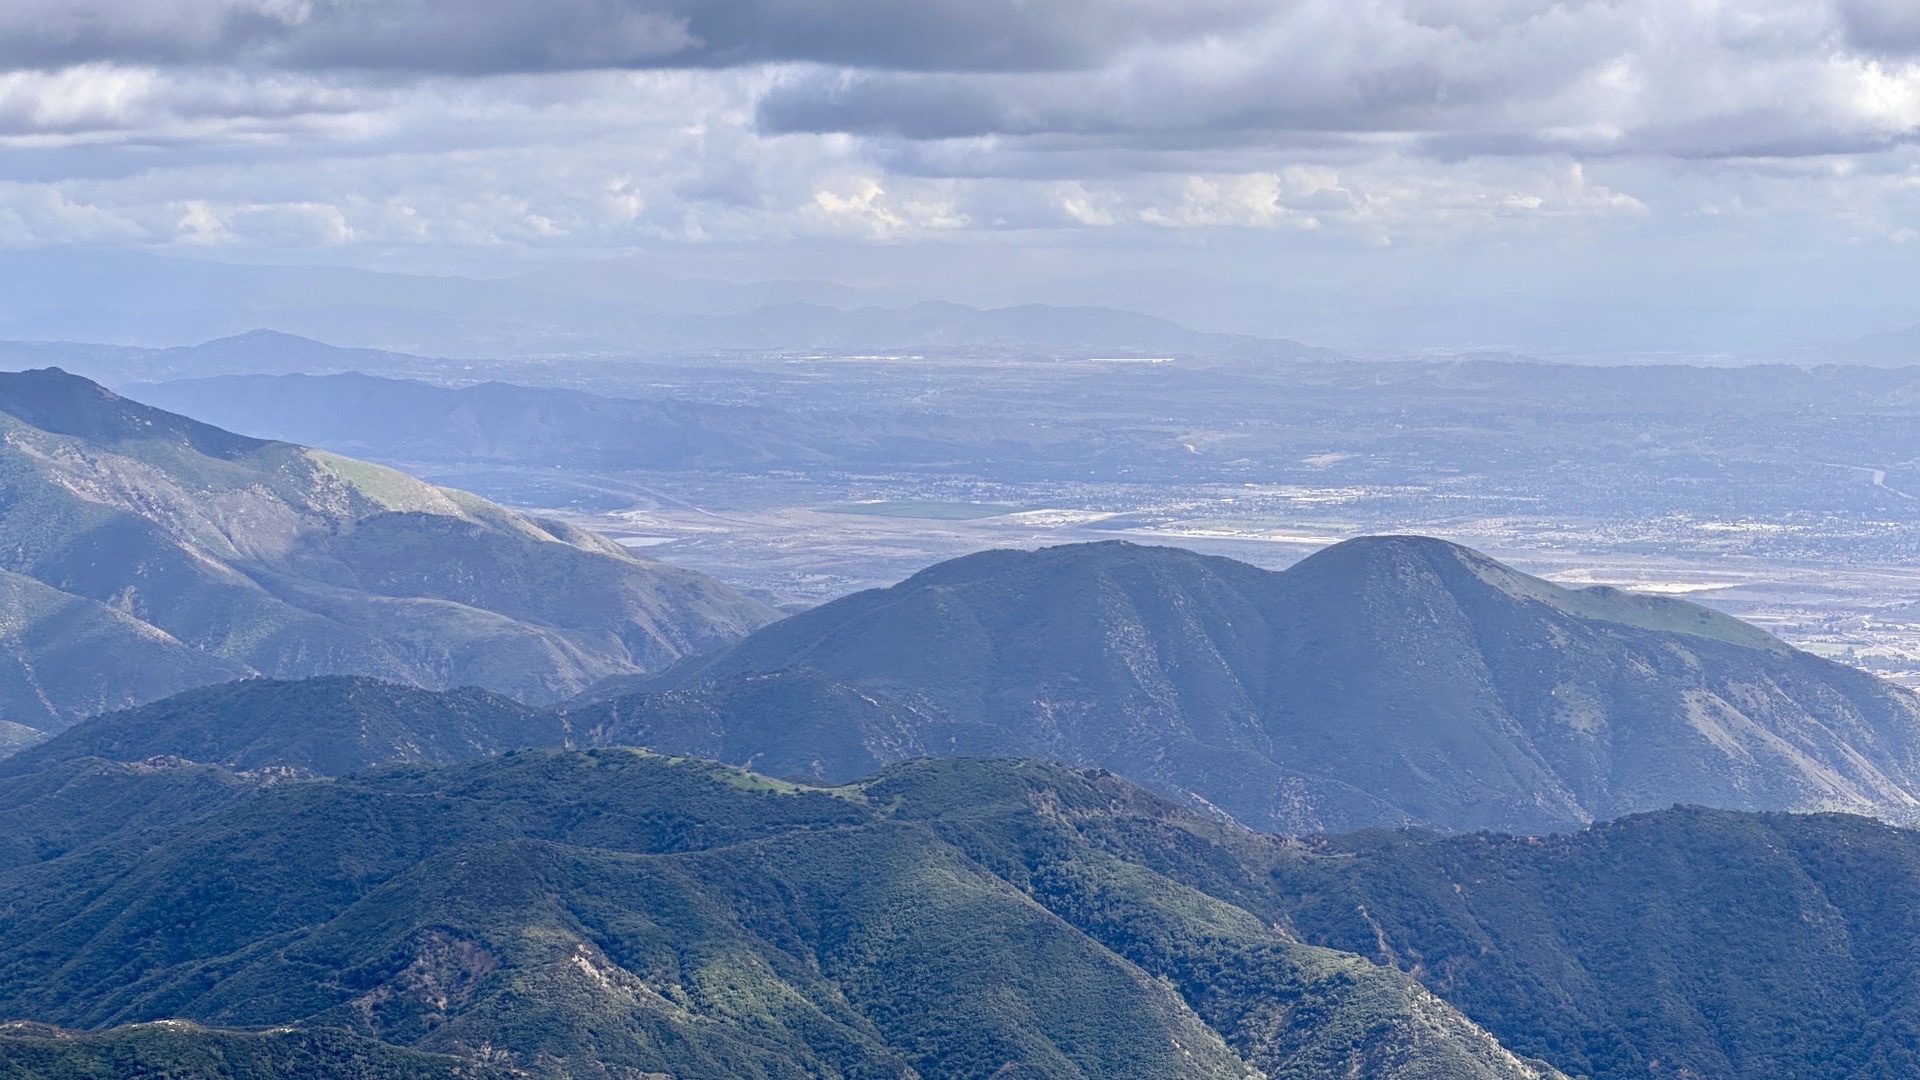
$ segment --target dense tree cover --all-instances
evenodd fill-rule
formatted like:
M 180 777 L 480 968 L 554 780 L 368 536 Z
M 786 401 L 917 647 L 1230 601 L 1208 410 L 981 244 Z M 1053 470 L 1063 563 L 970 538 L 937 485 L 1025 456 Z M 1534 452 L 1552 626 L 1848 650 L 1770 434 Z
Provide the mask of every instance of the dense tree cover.
M 1895 1079 L 1920 1069 L 1920 834 L 1860 817 L 1671 809 L 1548 837 L 1377 831 L 1301 840 L 1262 835 L 1178 807 L 1110 773 L 1011 760 L 917 759 L 845 788 L 807 788 L 707 762 L 609 750 L 512 752 L 451 767 L 409 764 L 323 780 L 159 758 L 136 764 L 77 759 L 0 779 L 0 1015 L 94 1029 L 176 1017 L 229 1028 L 341 1031 L 380 1046 L 489 1059 L 538 1074 L 598 1077 L 629 1069 L 693 1076 L 986 1076 L 1014 1063 L 1050 1076 L 1491 1077 L 1575 1077 Z M 0 1040 L 0 1063 L 21 1061 L 16 1043 Z
M 1515 1048 L 1592 1077 L 1862 1078 L 1920 1076 L 1920 833 L 1855 816 L 1760 814 L 1677 808 L 1600 825 L 1576 835 L 1541 838 L 1377 833 L 1327 839 L 1316 848 L 1327 857 L 1273 863 L 1274 916 L 1305 937 L 1408 969 Z
M 207 1028 L 181 1021 L 163 1021 L 98 1032 L 79 1032 L 26 1023 L 0 1024 L 0 1080 L 103 1080 L 138 1077 L 160 1080 L 506 1080 L 511 1072 L 465 1059 L 410 1051 L 327 1029 L 276 1029 L 257 1032 Z
M 1521 1078 L 1555 1075 L 1516 1057 L 1410 977 L 1359 957 L 1303 945 L 1243 908 L 1152 869 L 1184 857 L 1234 868 L 1238 844 L 1262 851 L 1268 842 L 1190 815 L 1113 776 L 1014 762 L 916 762 L 847 789 L 807 789 L 713 764 L 620 750 L 515 752 L 464 765 L 392 767 L 333 780 L 237 777 L 225 798 L 103 831 L 74 827 L 61 784 L 36 773 L 0 781 L 26 830 L 60 838 L 20 837 L 21 858 L 0 874 L 0 1014 L 91 1029 L 174 1017 L 240 1029 L 290 1025 L 340 1029 L 390 1046 L 490 1059 L 540 1075 L 605 1077 L 633 1070 L 687 1076 L 989 1076 L 1012 1064 L 1057 1077 L 1319 1076 Z M 224 770 L 174 762 L 121 767 L 81 760 L 56 767 L 162 806 Z
M 0 776 L 28 773 L 55 762 L 91 757 L 115 761 L 142 761 L 158 755 L 249 769 L 273 768 L 338 776 L 380 764 L 415 761 L 448 763 L 533 745 L 560 746 L 566 738 L 558 716 L 476 688 L 436 692 L 351 675 L 299 680 L 253 679 L 188 691 L 158 702 L 89 719 L 45 742 L 0 761 Z

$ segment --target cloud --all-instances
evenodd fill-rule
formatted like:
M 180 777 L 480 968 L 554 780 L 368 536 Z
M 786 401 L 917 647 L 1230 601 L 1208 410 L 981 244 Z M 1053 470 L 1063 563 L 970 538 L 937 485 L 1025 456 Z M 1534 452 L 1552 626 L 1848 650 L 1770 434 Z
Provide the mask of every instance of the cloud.
M 1870 53 L 1908 56 L 1920 50 L 1920 9 L 1905 0 L 1841 0 L 1838 7 L 1848 43 L 1854 48 Z
M 1318 228 L 1320 223 L 1316 216 L 1287 206 L 1280 175 L 1271 173 L 1258 173 L 1224 178 L 1189 177 L 1180 203 L 1171 209 L 1147 208 L 1138 215 L 1145 223 L 1162 226 L 1231 225 L 1254 227 L 1273 227 Z
M 949 230 L 963 228 L 969 223 L 968 217 L 957 210 L 954 200 L 937 196 L 915 197 L 889 193 L 879 180 L 872 177 L 839 178 L 816 191 L 811 204 L 803 209 L 807 216 L 826 224 L 830 232 L 852 232 L 874 238 L 885 239 L 932 230 Z
M 244 64 L 302 69 L 354 69 L 446 74 L 476 74 L 626 67 L 722 67 L 794 61 L 919 70 L 1031 70 L 1095 66 L 1125 47 L 1233 30 L 1257 17 L 1266 6 L 1254 0 L 1054 0 L 704 0 L 140 0 L 14 0 L 0 12 L 0 64 L 47 67 L 89 62 L 140 64 Z
M 1904 0 L 974 0 L 154 0 L 16 0 L 0 10 L 0 134 L 141 130 L 155 134 L 302 131 L 354 117 L 377 126 L 379 109 L 416 84 L 451 100 L 453 83 L 486 97 L 488 81 L 517 75 L 566 81 L 572 72 L 630 69 L 758 78 L 751 113 L 758 136 L 847 134 L 861 139 L 874 160 L 929 176 L 1052 174 L 1072 180 L 1110 160 L 1119 168 L 1192 172 L 1192 155 L 1241 149 L 1417 152 L 1448 160 L 1478 155 L 1653 155 L 1690 159 L 1874 153 L 1920 136 L 1920 18 Z M 738 173 L 715 173 L 690 193 L 743 200 Z M 546 91 L 523 79 L 515 88 L 536 98 Z
M 1163 249 L 1175 245 L 1266 244 L 1291 251 L 1519 244 L 1737 229 L 1752 237 L 1779 220 L 1836 244 L 1920 233 L 1920 33 L 1906 3 L 1878 0 L 546 0 L 12 0 L 0 19 L 0 245 L 113 244 L 355 259 L 405 250 L 483 258 L 733 244 L 750 253 L 821 239 L 899 251 L 917 243 Z
M 993 137 L 1019 141 L 1062 137 L 1185 154 L 1197 146 L 1370 144 L 1395 139 L 1440 155 L 1573 153 L 1727 157 L 1871 152 L 1920 135 L 1920 63 L 1908 55 L 1920 42 L 1920 17 L 1888 0 L 1846 0 L 1840 5 L 1764 0 L 1719 4 L 1650 0 L 1575 3 L 1445 0 L 1300 0 L 1275 6 L 1270 17 L 1247 31 L 1133 49 L 1098 70 L 972 73 L 814 67 L 796 70 L 773 87 L 759 105 L 759 123 L 770 132 L 841 132 L 882 139 L 929 141 Z
M 276 130 L 308 132 L 342 123 L 355 116 L 368 117 L 391 99 L 393 95 L 302 75 L 197 70 L 186 73 L 91 63 L 48 71 L 32 69 L 0 71 L 0 139 L 28 137 L 42 144 L 63 139 L 93 140 L 118 134 L 144 142 L 209 138 L 223 133 L 251 137 Z

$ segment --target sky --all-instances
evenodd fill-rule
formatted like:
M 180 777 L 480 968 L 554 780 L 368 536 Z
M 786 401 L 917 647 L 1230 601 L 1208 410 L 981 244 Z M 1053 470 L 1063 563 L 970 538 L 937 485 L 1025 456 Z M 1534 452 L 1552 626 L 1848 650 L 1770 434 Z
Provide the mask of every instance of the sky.
M 1663 353 L 1788 350 L 1920 322 L 1920 4 L 1904 0 L 276 0 L 12 0 L 0 7 L 0 247 L 23 253 L 126 249 L 240 262 L 307 262 L 473 276 L 508 275 L 551 260 L 638 259 L 656 270 L 737 280 L 795 277 L 841 280 L 891 297 L 1118 304 L 1213 328 L 1391 350 L 1485 347 Z

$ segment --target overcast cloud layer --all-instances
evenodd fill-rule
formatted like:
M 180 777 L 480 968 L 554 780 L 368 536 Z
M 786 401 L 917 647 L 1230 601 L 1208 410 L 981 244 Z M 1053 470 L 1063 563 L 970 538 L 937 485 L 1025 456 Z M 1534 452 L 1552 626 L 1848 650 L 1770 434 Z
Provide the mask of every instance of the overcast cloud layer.
M 850 273 L 897 262 L 902 248 L 1128 252 L 1127 266 L 1189 270 L 1325 258 L 1365 281 L 1448 254 L 1512 277 L 1572 256 L 1631 272 L 1634 259 L 1700 268 L 1854 260 L 1867 276 L 1838 290 L 1911 291 L 1909 244 L 1920 235 L 1920 6 L 1900 0 L 1293 0 L 543 0 L 14 0 L 0 10 L 0 246 L 88 244 L 361 262 L 397 259 L 475 271 L 535 255 L 838 247 Z

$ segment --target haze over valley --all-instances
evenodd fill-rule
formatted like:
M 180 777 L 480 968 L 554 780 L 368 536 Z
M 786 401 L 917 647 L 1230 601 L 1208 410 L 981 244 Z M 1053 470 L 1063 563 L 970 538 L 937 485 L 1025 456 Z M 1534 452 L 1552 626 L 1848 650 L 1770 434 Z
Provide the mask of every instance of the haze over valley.
M 1912 433 L 1920 383 L 1905 369 L 1828 364 L 1811 367 L 1568 366 L 1493 355 L 1381 363 L 1298 347 L 1290 357 L 1095 357 L 1086 348 L 998 345 L 1007 355 L 963 355 L 922 340 L 926 353 L 669 355 L 555 362 L 459 361 L 325 348 L 309 341 L 258 333 L 193 348 L 152 351 L 14 346 L 16 353 L 93 374 L 143 399 L 248 432 L 369 458 L 604 534 L 792 607 L 895 581 L 937 560 L 985 548 L 1116 537 L 1181 544 L 1278 569 L 1337 539 L 1384 531 L 1446 536 L 1567 584 L 1609 584 L 1684 595 L 1760 624 L 1797 644 L 1902 680 L 1920 680 L 1920 583 L 1909 567 L 1920 546 L 1920 447 Z

